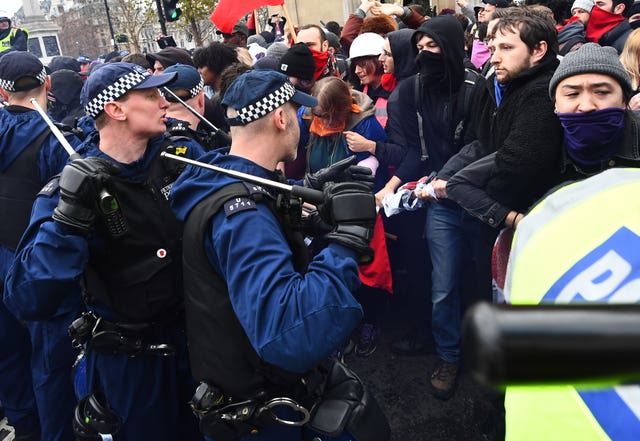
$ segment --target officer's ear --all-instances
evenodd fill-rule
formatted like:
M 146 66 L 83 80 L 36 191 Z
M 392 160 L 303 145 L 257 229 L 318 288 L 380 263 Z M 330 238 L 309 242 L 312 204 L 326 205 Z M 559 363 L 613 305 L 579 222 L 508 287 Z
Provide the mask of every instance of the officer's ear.
M 273 122 L 277 130 L 282 131 L 286 130 L 288 122 L 286 112 L 284 106 L 281 106 L 273 111 L 272 119 L 273 117 Z
M 50 90 L 51 86 L 51 77 L 48 75 L 47 74 L 45 81 L 44 86 L 45 84 L 45 91 L 48 92 Z
M 8 94 L 5 89 L 0 87 L 0 96 L 1 94 L 5 102 L 9 100 L 9 98 Z
M 117 101 L 109 101 L 104 106 L 104 112 L 110 119 L 122 121 L 126 120 L 126 114 L 124 110 L 121 102 Z
M 204 114 L 205 104 L 205 96 L 204 92 L 202 92 L 198 95 L 197 99 L 197 103 L 198 107 L 201 111 L 199 112 L 202 114 Z

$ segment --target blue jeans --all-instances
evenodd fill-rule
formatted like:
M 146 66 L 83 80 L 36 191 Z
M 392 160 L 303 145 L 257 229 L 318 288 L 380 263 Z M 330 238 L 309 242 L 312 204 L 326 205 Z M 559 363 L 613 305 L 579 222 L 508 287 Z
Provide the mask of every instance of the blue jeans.
M 426 234 L 432 265 L 432 330 L 437 355 L 445 361 L 452 363 L 458 362 L 460 358 L 460 334 L 463 293 L 463 275 L 466 275 L 473 293 L 467 293 L 466 299 L 468 303 L 481 299 L 491 300 L 491 252 L 497 232 L 470 215 L 458 206 L 453 206 L 433 203 L 428 206 L 426 225 Z
M 461 302 L 460 298 L 462 265 L 462 248 L 463 244 L 462 223 L 464 212 L 461 208 L 452 208 L 436 203 L 431 203 L 428 208 L 426 224 L 426 236 L 432 263 L 432 330 L 437 355 L 444 360 L 451 363 L 458 362 L 460 357 L 460 306 Z

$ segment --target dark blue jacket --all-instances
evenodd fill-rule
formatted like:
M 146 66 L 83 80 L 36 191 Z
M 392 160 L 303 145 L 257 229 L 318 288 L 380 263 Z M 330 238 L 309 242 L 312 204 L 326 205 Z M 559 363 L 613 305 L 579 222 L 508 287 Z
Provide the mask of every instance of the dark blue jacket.
M 361 318 L 363 311 L 352 295 L 360 285 L 355 251 L 337 244 L 331 244 L 314 257 L 303 276 L 294 269 L 293 256 L 280 225 L 266 204 L 259 203 L 226 213 L 223 208 L 214 216 L 204 243 L 205 251 L 212 268 L 226 281 L 233 308 L 253 348 L 263 360 L 291 372 L 302 373 L 315 366 L 346 340 Z M 173 208 L 179 220 L 184 221 L 195 206 L 206 197 L 238 179 L 200 168 L 189 167 L 174 184 L 171 195 Z M 219 155 L 217 150 L 199 159 L 211 164 L 274 180 L 278 179 L 276 174 L 246 159 L 228 154 Z
M 0 173 L 8 168 L 13 162 L 47 127 L 46 123 L 35 110 L 30 109 L 20 106 L 10 106 L 0 111 Z M 46 138 L 39 151 L 37 163 L 33 165 L 37 168 L 42 187 L 46 184 L 49 179 L 61 171 L 68 159 L 68 155 L 57 139 L 51 134 Z M 0 244 L 0 281 L 5 278 L 13 257 L 13 251 Z M 81 142 L 75 137 L 70 135 L 66 138 L 72 146 L 77 147 Z M 0 220 L 7 213 L 0 215 Z
M 79 282 L 87 264 L 91 250 L 104 247 L 104 239 L 93 235 L 86 237 L 66 234 L 51 218 L 59 197 L 56 185 L 48 191 L 43 191 L 35 201 L 30 224 L 16 253 L 16 258 L 6 280 L 5 303 L 16 316 L 24 320 L 45 320 L 56 314 L 61 305 L 78 298 L 80 294 L 80 286 Z M 142 181 L 148 172 L 153 160 L 160 150 L 164 137 L 159 137 L 151 140 L 143 157 L 129 164 L 119 164 L 122 170 L 121 177 L 136 181 Z M 80 146 L 79 150 L 83 157 L 94 156 L 114 160 L 98 148 L 99 136 L 96 132 Z M 203 151 L 200 145 L 190 140 L 183 143 L 189 147 L 187 155 L 196 159 Z

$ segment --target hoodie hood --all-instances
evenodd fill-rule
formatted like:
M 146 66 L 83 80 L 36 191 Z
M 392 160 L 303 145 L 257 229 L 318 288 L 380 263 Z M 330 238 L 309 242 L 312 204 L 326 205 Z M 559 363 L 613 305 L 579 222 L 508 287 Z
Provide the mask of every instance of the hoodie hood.
M 417 48 L 412 42 L 412 38 L 415 31 L 412 29 L 405 28 L 389 33 L 387 36 L 390 46 L 394 64 L 394 74 L 397 80 L 400 81 L 417 73 L 417 68 L 415 64 L 415 58 L 417 54 Z
M 202 200 L 220 189 L 232 183 L 241 181 L 240 179 L 218 172 L 195 166 L 189 165 L 174 184 L 171 191 L 170 198 L 171 206 L 177 218 L 184 222 L 193 208 Z M 227 169 L 246 173 L 272 180 L 281 182 L 281 175 L 277 172 L 267 170 L 244 158 L 228 154 L 229 148 L 209 152 L 198 158 L 199 161 Z
M 446 15 L 441 16 L 437 16 L 423 23 L 414 33 L 412 37 L 412 43 L 414 47 L 422 34 L 426 34 L 434 40 L 440 48 L 445 66 L 445 78 L 441 78 L 441 84 L 447 85 L 448 92 L 457 92 L 463 83 L 465 74 L 464 67 L 464 60 L 465 56 L 464 45 L 464 31 L 458 20 L 452 16 Z

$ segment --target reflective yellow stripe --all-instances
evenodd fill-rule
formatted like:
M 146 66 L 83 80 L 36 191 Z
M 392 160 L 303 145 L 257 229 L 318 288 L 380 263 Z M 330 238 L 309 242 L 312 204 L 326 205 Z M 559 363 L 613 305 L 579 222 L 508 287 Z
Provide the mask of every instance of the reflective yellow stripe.
M 572 386 L 551 386 L 549 387 L 509 387 L 505 397 L 505 408 L 507 412 L 505 441 L 611 441 L 588 410 Z
M 538 304 L 558 281 L 588 255 L 597 249 L 624 226 L 640 237 L 640 169 L 616 169 L 607 171 L 587 180 L 563 188 L 540 203 L 520 223 L 514 238 L 505 288 L 505 296 L 514 304 Z M 611 441 L 574 387 L 568 385 L 543 387 L 508 387 L 505 400 L 507 441 L 539 440 L 550 441 Z

